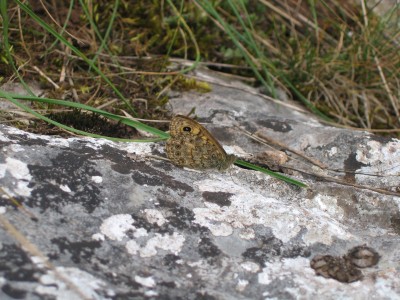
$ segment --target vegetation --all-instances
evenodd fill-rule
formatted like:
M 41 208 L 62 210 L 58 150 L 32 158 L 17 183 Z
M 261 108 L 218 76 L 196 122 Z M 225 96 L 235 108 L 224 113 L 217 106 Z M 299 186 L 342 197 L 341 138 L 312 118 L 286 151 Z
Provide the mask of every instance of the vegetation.
M 284 90 L 293 100 L 302 102 L 307 108 L 324 120 L 341 125 L 396 135 L 400 132 L 399 104 L 399 79 L 400 55 L 398 43 L 399 37 L 399 4 L 380 17 L 364 2 L 311 0 L 307 1 L 239 0 L 217 1 L 128 1 L 124 0 L 106 1 L 58 1 L 46 6 L 40 1 L 1 1 L 2 29 L 0 84 L 19 80 L 34 99 L 28 83 L 40 79 L 40 88 L 46 91 L 47 98 L 67 100 L 78 104 L 75 111 L 56 102 L 27 104 L 19 102 L 20 107 L 35 112 L 31 121 L 26 123 L 27 114 L 6 109 L 0 113 L 1 120 L 18 124 L 26 129 L 53 132 L 53 128 L 38 124 L 37 117 L 47 121 L 51 118 L 58 127 L 61 120 L 74 128 L 81 126 L 67 121 L 69 114 L 72 120 L 78 120 L 84 105 L 99 109 L 96 113 L 108 118 L 102 111 L 125 117 L 129 116 L 150 119 L 169 119 L 170 113 L 165 105 L 168 101 L 167 92 L 170 88 L 208 90 L 207 85 L 185 78 L 184 74 L 201 63 L 246 78 L 254 78 L 253 85 L 262 85 L 266 93 L 276 97 L 277 89 Z M 194 62 L 189 69 L 171 63 L 176 57 Z M 132 137 L 132 132 L 125 134 L 118 129 L 118 138 Z M 8 100 L 16 102 L 16 95 L 7 95 Z M 159 129 L 165 129 L 165 125 L 159 125 Z M 223 70 L 218 63 L 224 63 Z M 83 130 L 90 127 L 90 121 Z M 153 134 L 161 135 L 154 129 Z

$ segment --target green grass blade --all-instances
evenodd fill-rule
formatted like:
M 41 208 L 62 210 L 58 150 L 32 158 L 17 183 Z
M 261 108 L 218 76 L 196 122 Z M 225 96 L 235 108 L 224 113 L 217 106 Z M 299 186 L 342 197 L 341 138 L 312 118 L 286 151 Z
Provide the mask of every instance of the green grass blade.
M 0 12 L 2 17 L 3 35 L 4 50 L 6 54 L 8 62 L 11 66 L 14 72 L 19 79 L 21 83 L 29 94 L 33 95 L 33 93 L 29 87 L 25 82 L 19 72 L 14 63 L 10 50 L 11 49 L 8 37 L 8 32 L 9 20 L 7 12 L 7 1 L 5 0 L 0 0 Z
M 74 0 L 71 0 L 67 12 L 64 23 L 61 29 L 59 34 L 62 36 L 64 33 L 67 27 L 70 20 L 75 2 Z M 44 57 L 46 57 L 58 43 L 58 40 L 56 40 L 47 48 L 46 48 Z
M 255 165 L 239 159 L 237 159 L 234 163 L 235 165 L 242 166 L 258 171 L 262 172 L 276 178 L 299 187 L 305 188 L 309 187 L 307 185 L 301 182 L 288 177 L 280 174 L 261 167 Z
M 54 29 L 46 23 L 38 16 L 25 4 L 18 0 L 14 0 L 21 8 L 25 12 L 41 26 L 47 31 L 69 48 L 77 55 L 81 58 L 110 86 L 120 99 L 124 101 L 127 106 L 132 112 L 134 116 L 138 116 L 135 111 L 129 102 L 116 87 L 96 65 L 78 49 L 69 42 Z
M 32 114 L 38 118 L 61 128 L 81 135 L 99 138 L 103 138 L 115 141 L 132 142 L 153 142 L 168 139 L 169 134 L 157 129 L 137 121 L 122 117 L 97 109 L 78 103 L 61 100 L 28 96 L 17 95 L 0 91 L 0 96 L 7 99 L 22 109 Z M 159 138 L 141 140 L 137 140 L 116 138 L 93 134 L 78 130 L 52 120 L 36 112 L 18 101 L 17 99 L 28 101 L 33 101 L 76 108 L 85 110 L 100 114 L 107 118 L 120 122 L 124 124 L 159 136 Z
M 107 51 L 112 59 L 113 63 L 115 63 L 119 68 L 120 66 L 118 62 L 113 56 L 107 45 L 107 41 L 111 33 L 111 32 L 116 16 L 119 5 L 119 0 L 116 0 L 114 4 L 112 13 L 111 14 L 111 18 L 103 38 L 101 34 L 95 23 L 92 18 L 86 3 L 84 3 L 88 1 L 79 0 L 79 1 L 88 21 L 89 21 L 91 27 L 94 31 L 97 37 L 100 41 L 101 43 L 94 56 L 91 60 L 94 65 L 98 58 L 98 57 L 104 48 Z
M 239 1 L 238 7 L 234 2 L 230 0 L 228 2 L 230 6 L 241 26 L 245 34 L 247 43 L 245 44 L 252 49 L 256 55 L 259 61 L 268 61 L 268 60 L 259 48 L 258 45 L 253 36 L 254 29 L 250 20 L 249 14 L 248 13 L 246 7 L 243 2 Z M 271 74 L 263 62 L 260 66 L 267 81 L 267 84 L 272 96 L 277 99 L 277 94 Z M 246 16 L 247 24 L 246 24 L 244 19 L 243 19 L 242 15 Z
M 256 77 L 273 96 L 275 93 L 275 89 L 272 83 L 271 74 L 272 74 L 281 79 L 287 84 L 295 95 L 314 113 L 323 119 L 329 122 L 333 122 L 330 118 L 316 108 L 290 81 L 284 74 L 275 67 L 273 62 L 260 51 L 256 42 L 252 35 L 252 31 L 254 30 L 251 25 L 246 25 L 241 15 L 248 15 L 246 10 L 243 4 L 236 5 L 232 0 L 228 1 L 233 11 L 244 31 L 244 35 L 237 31 L 233 25 L 226 22 L 222 16 L 218 12 L 210 1 L 202 1 L 196 0 L 196 3 L 205 11 L 220 23 L 229 37 L 241 53 L 246 62 L 250 67 Z M 249 54 L 249 50 L 252 50 L 260 63 L 260 67 L 258 67 Z M 259 70 L 261 67 L 262 73 Z
M 182 24 L 184 28 L 188 34 L 194 45 L 196 54 L 195 57 L 195 62 L 190 66 L 181 70 L 180 73 L 184 74 L 196 68 L 198 65 L 201 59 L 200 50 L 196 40 L 195 36 L 183 17 L 173 3 L 172 0 L 167 0 L 168 3 L 172 9 L 179 19 L 179 24 Z
M 234 28 L 224 20 L 211 4 L 206 1 L 202 4 L 200 1 L 196 1 L 204 10 L 215 18 L 224 28 L 226 32 L 232 41 L 242 54 L 243 57 L 252 69 L 253 73 L 254 73 L 258 80 L 260 80 L 267 89 L 271 89 L 268 84 L 264 79 L 263 76 L 259 73 L 258 68 L 242 45 L 239 41 L 239 37 L 235 34 L 235 30 L 231 29 Z

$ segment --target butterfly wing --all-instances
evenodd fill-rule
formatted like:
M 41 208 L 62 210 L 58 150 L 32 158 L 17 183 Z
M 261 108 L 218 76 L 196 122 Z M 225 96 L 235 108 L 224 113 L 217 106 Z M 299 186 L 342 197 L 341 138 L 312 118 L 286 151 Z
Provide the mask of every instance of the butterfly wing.
M 234 162 L 235 158 L 233 155 L 227 155 L 225 151 L 219 143 L 204 127 L 195 121 L 185 116 L 178 115 L 173 118 L 170 124 L 170 132 L 171 138 L 167 141 L 166 150 L 168 158 L 175 164 L 179 166 L 183 166 L 195 169 L 200 169 L 217 168 L 220 170 L 224 170 L 227 168 Z

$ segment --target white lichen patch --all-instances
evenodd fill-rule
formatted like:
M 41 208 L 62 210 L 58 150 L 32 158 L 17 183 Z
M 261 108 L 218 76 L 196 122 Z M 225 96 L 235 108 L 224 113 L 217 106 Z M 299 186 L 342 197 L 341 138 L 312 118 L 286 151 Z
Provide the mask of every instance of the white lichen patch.
M 306 273 L 302 275 L 314 275 L 314 271 L 310 268 L 309 264 L 309 259 L 300 257 L 292 259 L 280 259 L 279 261 L 269 262 L 265 262 L 265 266 L 262 271 L 258 275 L 258 280 L 259 284 L 267 285 L 271 283 L 274 279 L 279 279 L 283 280 L 286 277 L 293 278 L 292 275 L 298 272 Z M 279 278 L 275 278 L 277 274 L 279 274 Z
M 70 268 L 58 267 L 54 270 L 50 270 L 39 278 L 40 285 L 36 288 L 35 292 L 41 295 L 54 296 L 57 300 L 82 299 L 105 299 L 95 291 L 99 289 L 103 289 L 106 285 L 105 282 L 82 270 L 75 268 Z M 110 296 L 116 293 L 109 291 L 106 293 Z
M 129 240 L 125 245 L 125 247 L 128 253 L 132 255 L 137 255 L 138 252 L 141 248 L 139 244 L 134 240 Z
M 0 133 L 0 142 L 9 142 L 12 141 L 3 134 L 5 133 Z
M 335 146 L 333 147 L 329 150 L 327 151 L 328 157 L 334 157 L 338 152 L 338 148 Z
M 236 290 L 240 292 L 244 291 L 248 284 L 249 284 L 249 280 L 239 279 L 236 286 Z
M 71 190 L 68 185 L 60 185 L 60 189 L 65 192 L 70 193 L 71 193 Z
M 136 238 L 148 236 L 148 233 L 146 229 L 144 228 L 137 228 L 133 235 Z
M 40 137 L 43 137 L 47 140 L 51 138 L 48 136 L 35 134 L 27 132 L 26 132 L 15 127 L 7 127 L 6 131 L 7 129 L 8 134 L 13 135 L 22 135 L 26 137 L 28 139 L 34 140 Z
M 114 147 L 118 144 L 114 142 L 109 140 L 103 139 L 82 138 L 79 138 L 79 141 L 83 141 L 85 140 L 88 142 L 84 145 L 95 150 L 97 150 L 101 149 L 106 145 L 111 146 L 109 147 Z M 71 142 L 73 142 L 75 138 L 69 138 L 71 139 L 67 139 Z
M 393 201 L 397 204 L 399 212 L 400 210 L 400 197 L 393 197 Z
M 161 211 L 154 209 L 145 209 L 144 212 L 146 220 L 151 224 L 156 224 L 159 226 L 161 226 L 166 223 L 167 220 L 166 220 Z
M 254 239 L 255 237 L 255 233 L 254 229 L 250 228 L 245 228 L 240 230 L 239 235 L 242 239 L 251 240 L 249 239 Z
M 136 275 L 134 278 L 136 282 L 146 287 L 153 288 L 156 284 L 155 280 L 151 277 L 143 277 Z
M 4 164 L 0 164 L 0 178 L 4 178 L 8 174 L 15 178 L 16 182 L 12 189 L 11 186 L 7 191 L 14 195 L 16 194 L 20 196 L 25 196 L 27 197 L 31 195 L 32 188 L 27 187 L 32 177 L 29 171 L 27 164 L 19 160 L 9 157 L 7 157 Z
M 360 169 L 361 171 L 366 173 L 371 172 L 382 175 L 400 175 L 400 140 L 393 140 L 393 141 L 383 144 L 377 141 L 368 141 L 366 145 L 360 146 L 356 153 L 356 160 L 364 164 L 368 165 Z
M 53 138 L 48 139 L 48 146 L 50 146 L 60 148 L 66 148 L 70 147 L 70 140 L 71 142 L 73 141 L 77 139 L 78 138 L 68 138 L 70 139 L 57 138 L 51 137 Z
M 125 238 L 128 238 L 127 232 L 130 231 L 135 239 L 141 239 L 140 242 L 133 239 L 128 240 L 125 246 L 128 253 L 132 255 L 136 255 L 138 254 L 142 257 L 149 257 L 157 255 L 159 249 L 178 254 L 182 248 L 185 240 L 184 236 L 178 233 L 173 233 L 172 235 L 166 234 L 162 235 L 157 233 L 152 237 L 145 240 L 142 240 L 150 235 L 145 228 L 138 228 L 134 226 L 134 220 L 130 214 L 118 214 L 105 219 L 100 227 L 101 233 L 97 233 L 91 236 L 96 240 L 101 240 L 106 237 L 112 240 L 121 241 Z
M 157 249 L 160 249 L 171 252 L 176 255 L 180 252 L 183 246 L 185 240 L 184 236 L 178 233 L 174 232 L 172 236 L 167 234 L 163 235 L 159 234 L 156 234 L 155 237 L 149 239 L 144 247 L 139 250 L 141 257 L 149 257 L 157 255 Z
M 249 272 L 254 273 L 258 272 L 260 268 L 258 264 L 250 261 L 246 261 L 240 264 L 240 265 L 245 271 Z
M 5 176 L 6 170 L 7 172 L 6 164 L 0 164 L 0 178 L 4 178 Z
M 44 268 L 46 265 L 48 261 L 48 258 L 43 256 L 31 256 L 30 258 L 33 264 L 34 263 L 37 267 L 41 268 Z
M 200 182 L 196 183 L 201 191 L 218 192 L 228 192 L 233 194 L 230 198 L 231 203 L 229 207 L 225 206 L 221 207 L 213 203 L 205 202 L 204 207 L 194 208 L 195 219 L 194 222 L 206 227 L 216 236 L 226 236 L 232 234 L 234 229 L 243 229 L 257 225 L 261 225 L 271 228 L 275 237 L 281 240 L 285 243 L 296 236 L 302 228 L 307 228 L 307 233 L 305 239 L 306 243 L 320 242 L 329 245 L 334 237 L 348 239 L 352 237 L 338 221 L 334 218 L 337 212 L 339 216 L 343 216 L 343 212 L 340 207 L 335 207 L 335 201 L 329 198 L 322 198 L 319 204 L 313 206 L 311 210 L 306 210 L 297 203 L 286 204 L 280 200 L 271 197 L 267 197 L 257 192 L 252 191 L 250 187 L 242 187 L 237 185 L 232 182 L 225 182 L 221 183 L 216 180 L 205 180 Z
M 394 268 L 390 268 L 385 271 L 382 275 L 375 280 L 370 280 L 373 289 L 375 288 L 376 295 L 375 299 L 400 299 L 400 285 L 397 278 L 400 278 L 400 272 Z
M 92 176 L 91 179 L 93 182 L 98 184 L 103 182 L 103 177 L 101 176 Z
M 216 213 L 217 213 L 217 211 L 210 209 L 212 210 L 205 208 L 196 208 L 192 211 L 194 212 L 196 217 L 194 222 L 199 224 L 208 228 L 214 236 L 228 236 L 232 234 L 233 232 L 233 227 L 227 223 L 221 221 L 224 221 L 222 220 L 217 220 L 220 222 L 216 223 L 211 220 L 212 216 L 211 215 L 209 219 L 209 212 Z
M 16 152 L 21 152 L 25 151 L 24 147 L 20 146 L 22 145 L 17 144 L 13 144 L 9 146 L 9 149 L 12 151 L 18 153 Z
M 104 234 L 98 233 L 92 235 L 92 239 L 96 241 L 104 241 L 105 239 L 105 238 Z
M 139 155 L 147 155 L 152 153 L 151 147 L 151 143 L 126 143 L 124 144 L 123 144 L 118 147 L 119 149 L 127 151 L 129 153 Z
M 334 220 L 329 220 L 329 216 L 321 216 L 319 211 L 314 211 L 311 218 L 309 226 L 307 226 L 307 233 L 303 236 L 303 240 L 306 245 L 310 245 L 314 243 L 323 243 L 327 245 L 331 244 L 334 237 L 337 237 L 346 240 L 354 239 L 353 235 L 346 231 L 346 227 Z
M 6 213 L 6 207 L 2 206 L 0 206 L 0 214 L 2 214 Z
M 122 241 L 127 236 L 126 234 L 128 230 L 136 230 L 136 226 L 133 226 L 134 221 L 131 215 L 127 214 L 117 214 L 119 215 L 114 215 L 110 217 L 103 221 L 102 225 L 100 226 L 100 230 L 102 234 L 112 240 Z
M 181 250 L 185 240 L 184 236 L 177 233 L 175 233 L 172 235 L 164 234 L 166 235 L 157 234 L 153 237 L 147 240 L 145 246 L 141 247 L 137 241 L 133 240 L 128 241 L 125 246 L 127 250 L 131 255 L 135 255 L 139 254 L 141 258 L 142 257 L 151 257 L 157 255 L 159 249 L 171 252 L 177 255 Z
M 194 185 L 198 186 L 199 190 L 203 192 L 218 192 L 233 193 L 240 192 L 242 188 L 243 187 L 236 185 L 233 181 L 228 179 L 223 181 L 221 181 L 219 175 L 214 176 L 213 174 L 210 174 L 210 177 L 213 177 L 213 180 L 209 180 L 209 179 L 197 182 L 194 183 Z
M 6 168 L 4 169 L 9 172 L 11 176 L 18 180 L 31 180 L 32 176 L 30 175 L 29 170 L 26 163 L 23 162 L 19 160 L 10 157 L 6 157 L 5 164 L 2 165 L 2 168 Z
M 153 290 L 148 290 L 144 292 L 145 296 L 149 297 L 149 298 L 158 296 L 158 292 Z
M 87 140 L 91 141 L 95 139 L 85 138 L 68 138 L 68 139 L 45 135 L 35 134 L 23 131 L 18 129 L 14 127 L 8 127 L 7 129 L 9 134 L 14 135 L 23 135 L 24 139 L 35 140 L 39 140 L 45 141 L 48 147 L 53 146 L 53 147 L 66 148 L 70 147 L 70 143 L 76 141 Z
M 293 283 L 280 292 L 286 292 L 297 300 L 301 294 L 301 299 L 377 299 L 385 298 L 390 299 L 398 299 L 398 293 L 396 296 L 396 285 L 398 288 L 398 279 L 399 273 L 395 272 L 389 276 L 386 274 L 381 275 L 382 277 L 377 273 L 378 278 L 374 281 L 369 278 L 349 284 L 344 284 L 333 279 L 329 279 L 316 275 L 314 271 L 310 266 L 310 258 L 297 257 L 292 259 L 281 259 L 271 262 L 266 262 L 262 271 L 258 275 L 258 283 L 262 285 L 268 285 L 274 282 L 276 284 L 277 280 L 284 281 L 288 279 Z M 268 298 L 270 295 L 267 288 L 263 295 Z M 379 282 L 385 282 L 385 286 L 380 286 Z
M 335 217 L 335 219 L 342 220 L 344 216 L 344 211 L 337 203 L 337 198 L 331 196 L 318 194 L 311 200 L 310 199 L 310 203 L 312 203 L 314 207 L 316 207 L 321 210 L 326 212 L 330 215 Z

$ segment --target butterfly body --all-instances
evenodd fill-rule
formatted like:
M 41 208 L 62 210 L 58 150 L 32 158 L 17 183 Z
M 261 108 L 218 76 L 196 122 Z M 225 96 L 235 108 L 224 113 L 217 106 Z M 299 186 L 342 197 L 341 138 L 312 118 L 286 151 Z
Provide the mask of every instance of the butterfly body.
M 166 150 L 167 156 L 174 164 L 178 166 L 201 170 L 206 169 L 216 168 L 221 171 L 225 170 L 231 166 L 236 159 L 234 155 L 228 155 L 219 143 L 202 125 L 190 118 L 181 115 L 177 115 L 172 120 L 170 124 L 170 138 L 166 144 Z

